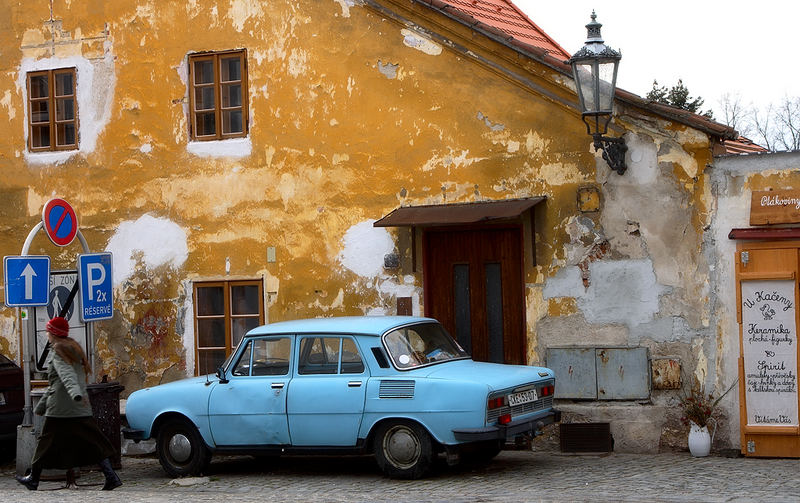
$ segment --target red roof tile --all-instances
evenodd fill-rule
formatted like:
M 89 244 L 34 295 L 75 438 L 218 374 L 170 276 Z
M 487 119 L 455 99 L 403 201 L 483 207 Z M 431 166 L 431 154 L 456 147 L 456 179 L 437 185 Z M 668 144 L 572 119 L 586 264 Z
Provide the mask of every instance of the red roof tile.
M 724 144 L 727 154 L 739 154 L 762 153 L 768 152 L 769 150 L 755 143 L 751 140 L 740 135 L 736 140 L 725 140 Z
M 459 11 L 472 17 L 478 21 L 495 28 L 523 43 L 543 49 L 555 57 L 562 60 L 569 59 L 571 55 L 566 51 L 554 40 L 543 31 L 509 0 L 440 0 L 444 3 Z

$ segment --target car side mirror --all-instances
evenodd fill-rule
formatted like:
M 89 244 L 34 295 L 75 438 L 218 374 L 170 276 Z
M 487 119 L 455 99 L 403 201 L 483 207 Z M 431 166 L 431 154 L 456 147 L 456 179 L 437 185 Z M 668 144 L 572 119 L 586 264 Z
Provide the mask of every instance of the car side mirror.
M 229 382 L 229 380 L 225 378 L 224 368 L 221 365 L 217 370 L 216 375 L 219 380 L 220 384 L 225 384 Z

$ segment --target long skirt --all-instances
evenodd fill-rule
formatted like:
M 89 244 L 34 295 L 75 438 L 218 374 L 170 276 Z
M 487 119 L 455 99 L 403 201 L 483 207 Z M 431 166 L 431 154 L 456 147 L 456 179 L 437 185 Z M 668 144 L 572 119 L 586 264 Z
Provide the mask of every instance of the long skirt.
M 63 469 L 97 464 L 104 459 L 108 458 L 115 454 L 115 449 L 99 428 L 95 420 L 91 415 L 86 417 L 45 417 L 41 433 L 37 439 L 37 443 L 32 462 L 32 467 Z

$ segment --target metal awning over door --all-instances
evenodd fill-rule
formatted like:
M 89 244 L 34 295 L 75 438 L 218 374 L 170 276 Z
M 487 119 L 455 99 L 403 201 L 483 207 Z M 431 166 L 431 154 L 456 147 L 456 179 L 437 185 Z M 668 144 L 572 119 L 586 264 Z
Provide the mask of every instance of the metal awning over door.
M 545 195 L 528 198 L 434 205 L 412 206 L 399 207 L 374 223 L 374 227 L 405 227 L 428 226 L 463 225 L 478 224 L 515 218 L 546 199 Z

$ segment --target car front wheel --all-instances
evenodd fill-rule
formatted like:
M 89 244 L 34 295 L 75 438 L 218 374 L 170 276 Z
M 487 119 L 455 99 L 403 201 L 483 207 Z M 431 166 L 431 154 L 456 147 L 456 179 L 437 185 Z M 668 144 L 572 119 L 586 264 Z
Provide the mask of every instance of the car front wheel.
M 394 421 L 381 424 L 376 432 L 374 443 L 374 451 L 377 463 L 383 472 L 389 477 L 401 479 L 416 479 L 424 476 L 430 470 L 434 457 L 433 447 L 431 437 L 423 427 L 415 423 L 407 421 Z
M 189 421 L 173 419 L 161 427 L 157 439 L 157 450 L 160 463 L 167 474 L 172 477 L 179 477 L 199 475 L 208 467 L 211 455 L 197 429 Z

